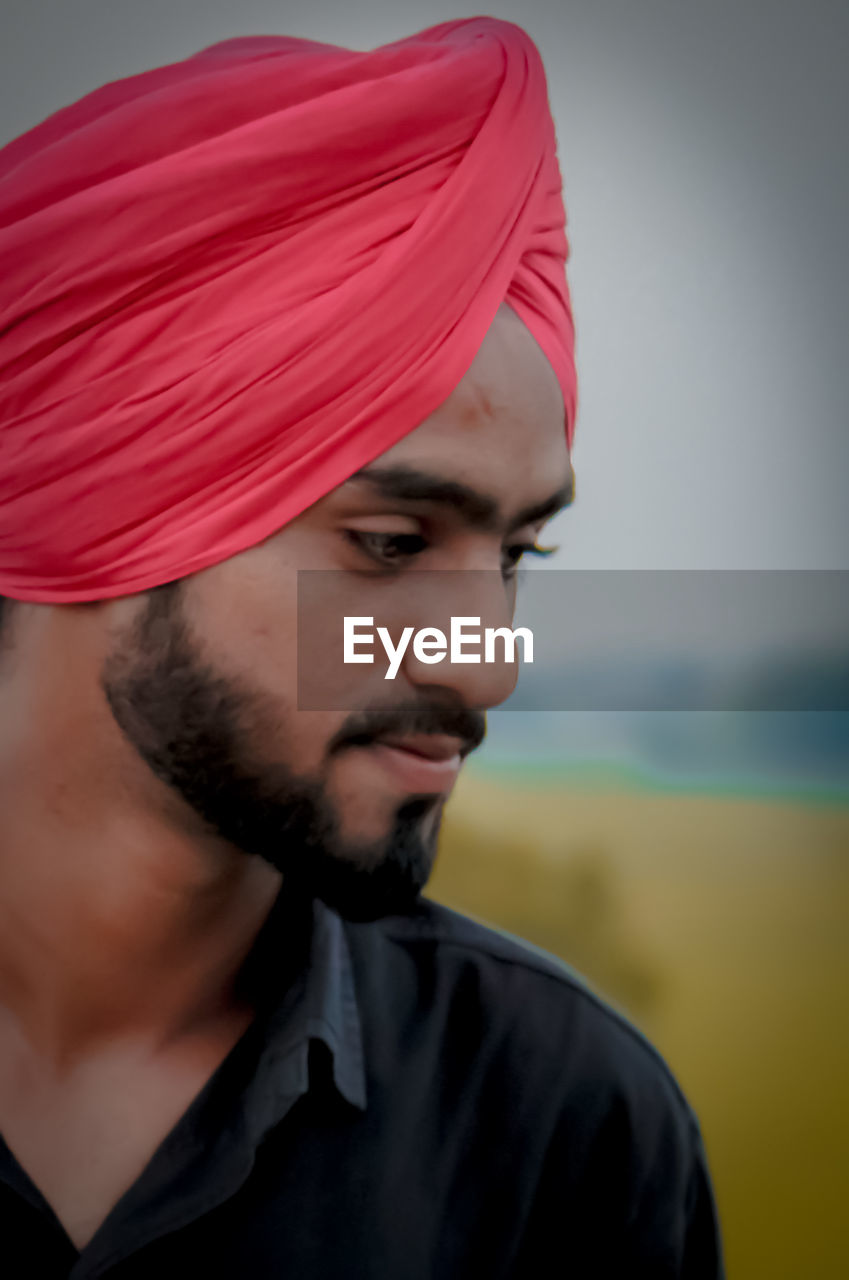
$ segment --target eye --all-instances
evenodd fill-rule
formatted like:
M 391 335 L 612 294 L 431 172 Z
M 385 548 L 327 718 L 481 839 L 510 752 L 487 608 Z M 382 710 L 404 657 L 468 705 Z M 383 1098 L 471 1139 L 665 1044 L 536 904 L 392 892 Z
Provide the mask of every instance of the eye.
M 514 544 L 503 549 L 502 557 L 502 576 L 507 579 L 516 577 L 520 561 L 524 555 L 531 555 L 543 557 L 549 556 L 559 549 L 557 546 L 549 547 L 541 547 L 534 543 Z
M 427 540 L 419 534 L 411 533 L 389 533 L 349 529 L 345 531 L 348 538 L 359 549 L 379 564 L 387 566 L 396 565 L 426 549 Z

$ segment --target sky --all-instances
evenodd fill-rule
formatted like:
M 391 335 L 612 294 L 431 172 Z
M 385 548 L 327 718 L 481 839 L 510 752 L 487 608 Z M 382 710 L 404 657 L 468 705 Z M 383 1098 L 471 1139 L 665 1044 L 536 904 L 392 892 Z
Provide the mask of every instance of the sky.
M 844 240 L 849 221 L 849 5 L 830 0 L 523 0 L 522 4 L 490 3 L 484 11 L 522 24 L 543 52 L 556 127 L 571 248 L 569 275 L 576 320 L 580 407 L 573 453 L 578 500 L 550 529 L 563 550 L 548 563 L 554 569 L 849 569 L 849 429 L 849 259 Z M 274 3 L 270 0 L 4 0 L 0 17 L 0 145 L 99 84 L 185 56 L 217 40 L 240 34 L 285 33 L 366 49 L 480 8 L 432 1 Z

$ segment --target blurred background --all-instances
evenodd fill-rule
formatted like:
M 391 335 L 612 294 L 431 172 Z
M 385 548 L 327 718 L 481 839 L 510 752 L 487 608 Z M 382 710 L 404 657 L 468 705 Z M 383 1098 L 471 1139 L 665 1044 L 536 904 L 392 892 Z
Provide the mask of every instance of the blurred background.
M 525 0 L 519 5 L 490 2 L 484 11 L 523 24 L 544 54 L 556 122 L 572 252 L 570 276 L 577 327 L 580 409 L 574 454 L 577 504 L 552 525 L 553 570 L 817 571 L 849 569 L 849 360 L 849 256 L 844 239 L 849 222 L 849 8 L 843 0 Z M 430 895 L 560 955 L 644 1030 L 664 1054 L 700 1117 L 716 1189 L 731 1280 L 828 1280 L 849 1275 L 849 1019 L 849 713 L 841 701 L 846 655 L 838 647 L 834 701 L 820 684 L 817 710 L 654 710 L 499 711 L 449 806 Z M 359 48 L 371 47 L 480 8 L 431 0 L 332 1 L 216 0 L 4 0 L 0 17 L 0 144 L 94 87 L 241 33 L 287 33 Z M 555 573 L 556 591 L 567 591 L 569 573 Z M 765 676 L 780 688 L 782 672 L 773 666 Z

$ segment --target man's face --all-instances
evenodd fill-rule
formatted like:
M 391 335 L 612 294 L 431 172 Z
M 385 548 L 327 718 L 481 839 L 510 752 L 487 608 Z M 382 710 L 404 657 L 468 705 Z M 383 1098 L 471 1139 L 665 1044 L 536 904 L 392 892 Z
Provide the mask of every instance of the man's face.
M 408 649 L 388 696 L 385 683 L 366 682 L 360 704 L 335 711 L 298 710 L 297 570 L 342 570 L 353 587 L 379 582 L 383 602 L 415 599 L 410 575 L 422 571 L 469 571 L 469 592 L 481 581 L 498 583 L 505 622 L 513 613 L 516 567 L 523 550 L 533 547 L 543 523 L 571 496 L 572 476 L 565 440 L 562 398 L 552 371 L 530 334 L 508 307 L 502 307 L 470 370 L 449 399 L 418 428 L 265 542 L 212 568 L 140 596 L 134 620 L 121 630 L 103 667 L 101 683 L 121 730 L 194 821 L 247 854 L 260 856 L 349 919 L 369 919 L 406 909 L 425 885 L 432 869 L 441 814 L 461 761 L 484 738 L 486 709 L 506 699 L 515 683 L 515 670 L 502 665 L 424 664 Z M 488 606 L 468 596 L 453 613 L 481 615 Z M 435 620 L 416 616 L 409 620 L 417 629 Z

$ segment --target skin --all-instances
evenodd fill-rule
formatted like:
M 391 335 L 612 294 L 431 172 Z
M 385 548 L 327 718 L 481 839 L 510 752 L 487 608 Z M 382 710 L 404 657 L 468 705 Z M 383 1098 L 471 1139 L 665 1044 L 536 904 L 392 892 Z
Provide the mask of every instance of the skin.
M 409 648 L 389 699 L 369 671 L 353 708 L 298 711 L 297 569 L 338 569 L 380 589 L 382 600 L 417 628 L 433 622 L 432 600 L 408 589 L 416 570 L 487 570 L 466 580 L 481 587 L 441 598 L 446 613 L 477 614 L 502 626 L 512 611 L 517 548 L 533 545 L 546 518 L 568 498 L 572 483 L 558 382 L 532 337 L 509 307 L 502 306 L 468 374 L 439 409 L 390 450 L 260 545 L 170 587 L 116 600 L 61 606 L 15 603 L 0 666 L 0 1132 L 81 1248 L 251 1021 L 252 1007 L 237 986 L 238 973 L 281 887 L 289 878 L 356 920 L 404 909 L 428 881 L 446 792 L 406 791 L 375 748 L 382 735 L 415 732 L 452 738 L 463 756 L 484 736 L 484 712 L 510 695 L 517 673 L 512 667 L 419 662 Z M 476 501 L 450 490 L 445 484 L 473 489 Z M 429 482 L 428 499 L 397 496 L 422 489 Z M 531 507 L 547 515 L 518 520 Z

